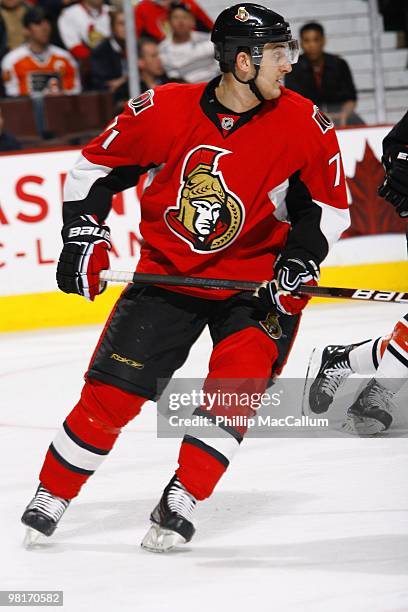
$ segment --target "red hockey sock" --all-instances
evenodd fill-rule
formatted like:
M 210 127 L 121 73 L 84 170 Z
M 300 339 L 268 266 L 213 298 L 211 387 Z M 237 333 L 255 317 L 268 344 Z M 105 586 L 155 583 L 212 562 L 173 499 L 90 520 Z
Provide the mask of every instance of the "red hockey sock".
M 222 456 L 215 457 L 209 452 L 213 449 L 205 447 L 201 448 L 184 440 L 180 448 L 179 459 L 179 467 L 176 472 L 179 479 L 189 492 L 198 500 L 203 500 L 210 496 L 214 488 L 228 467 L 229 461 Z
M 215 346 L 210 360 L 209 373 L 204 386 L 205 392 L 223 391 L 243 393 L 264 393 L 275 360 L 278 354 L 275 342 L 257 328 L 246 328 L 227 337 Z M 196 499 L 201 500 L 210 496 L 214 488 L 226 470 L 246 431 L 246 427 L 237 426 L 227 427 L 220 426 L 220 437 L 203 438 L 202 432 L 193 427 L 188 429 L 181 446 L 179 457 L 179 466 L 176 472 L 180 481 Z M 208 416 L 227 415 L 232 416 L 241 415 L 252 416 L 253 410 L 246 405 L 226 406 L 215 403 L 210 411 L 203 409 L 202 414 Z
M 112 448 L 123 426 L 137 415 L 146 399 L 122 390 L 118 388 L 89 378 L 83 388 L 80 400 L 65 420 L 62 427 L 49 447 L 40 475 L 40 482 L 55 495 L 68 499 L 75 497 L 79 492 L 82 486 L 94 472 Z

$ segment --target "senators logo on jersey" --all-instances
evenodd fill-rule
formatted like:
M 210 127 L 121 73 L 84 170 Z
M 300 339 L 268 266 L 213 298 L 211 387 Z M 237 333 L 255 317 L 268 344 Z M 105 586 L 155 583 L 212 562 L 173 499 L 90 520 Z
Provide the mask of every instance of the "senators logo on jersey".
M 166 210 L 164 217 L 169 228 L 179 237 L 190 244 L 191 249 L 196 252 L 207 253 L 223 249 L 230 245 L 239 235 L 244 221 L 245 209 L 240 199 L 228 189 L 225 183 L 222 172 L 217 170 L 218 160 L 221 156 L 232 152 L 227 150 L 204 145 L 191 150 L 185 158 L 181 175 L 181 184 L 176 207 L 171 207 Z

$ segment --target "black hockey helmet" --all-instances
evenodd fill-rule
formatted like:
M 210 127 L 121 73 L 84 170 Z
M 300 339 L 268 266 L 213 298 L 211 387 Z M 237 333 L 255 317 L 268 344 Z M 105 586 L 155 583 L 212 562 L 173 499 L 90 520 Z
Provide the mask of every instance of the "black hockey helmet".
M 240 48 L 249 48 L 254 64 L 259 65 L 262 58 L 262 51 L 265 44 L 272 42 L 292 42 L 297 44 L 292 38 L 289 23 L 285 21 L 284 17 L 270 9 L 257 4 L 245 3 L 232 6 L 222 11 L 216 20 L 212 32 L 211 39 L 215 46 L 215 59 L 220 62 L 220 67 L 223 72 L 234 72 L 236 56 Z

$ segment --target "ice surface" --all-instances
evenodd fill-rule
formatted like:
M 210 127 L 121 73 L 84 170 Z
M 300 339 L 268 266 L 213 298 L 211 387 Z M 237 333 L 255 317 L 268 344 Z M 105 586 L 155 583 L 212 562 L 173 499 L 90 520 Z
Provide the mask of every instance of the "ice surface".
M 139 544 L 148 527 L 148 516 L 175 467 L 179 443 L 178 439 L 156 439 L 155 404 L 146 404 L 141 415 L 129 425 L 109 457 L 70 507 L 54 537 L 38 549 L 28 552 L 22 548 L 23 528 L 19 521 L 23 508 L 33 494 L 44 453 L 62 420 L 79 397 L 84 370 L 100 330 L 96 327 L 9 334 L 0 337 L 2 369 L 0 375 L 0 496 L 1 589 L 64 589 L 64 609 L 70 612 L 123 610 L 191 612 L 217 611 L 336 612 L 408 612 L 408 497 L 407 476 L 408 442 L 406 438 L 352 439 L 251 439 L 246 441 L 211 499 L 199 505 L 196 515 L 197 534 L 192 542 L 179 552 L 163 556 L 141 551 Z M 317 344 L 346 343 L 388 333 L 405 308 L 389 304 L 338 304 L 308 308 L 285 376 L 303 376 L 311 349 Z M 204 334 L 191 352 L 188 362 L 177 375 L 203 377 L 210 349 L 209 336 Z

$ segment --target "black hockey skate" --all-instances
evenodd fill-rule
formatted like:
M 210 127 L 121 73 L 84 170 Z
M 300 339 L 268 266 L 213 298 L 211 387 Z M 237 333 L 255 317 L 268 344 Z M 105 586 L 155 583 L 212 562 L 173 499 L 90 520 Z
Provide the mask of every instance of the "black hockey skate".
M 367 385 L 360 394 L 357 399 L 348 410 L 346 420 L 342 427 L 343 431 L 354 435 L 363 436 L 369 436 L 378 434 L 387 431 L 392 423 L 393 419 L 392 415 L 393 405 L 392 400 L 394 393 L 379 383 L 374 377 Z
M 34 497 L 26 508 L 21 519 L 22 523 L 28 527 L 24 543 L 27 547 L 36 543 L 42 535 L 51 536 L 54 532 L 62 516 L 70 503 L 70 500 L 55 496 L 40 484 Z
M 191 521 L 193 511 L 196 505 L 196 500 L 185 488 L 175 475 L 166 487 L 158 504 L 151 514 L 150 519 L 153 524 L 141 543 L 143 549 L 153 552 L 165 552 L 173 548 L 179 544 L 185 543 L 190 541 L 195 533 L 195 529 Z
M 327 412 L 334 399 L 336 393 L 340 387 L 353 372 L 349 362 L 349 352 L 359 344 L 346 345 L 348 346 L 336 345 L 328 345 L 322 350 L 315 347 L 310 358 L 306 379 L 303 403 L 303 412 L 308 413 L 321 414 Z

